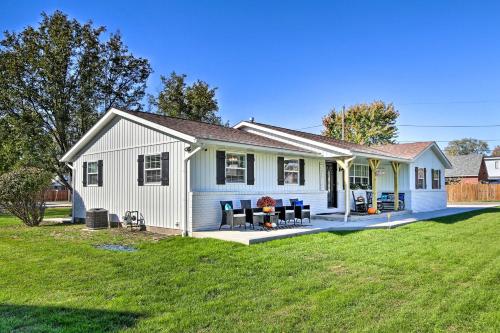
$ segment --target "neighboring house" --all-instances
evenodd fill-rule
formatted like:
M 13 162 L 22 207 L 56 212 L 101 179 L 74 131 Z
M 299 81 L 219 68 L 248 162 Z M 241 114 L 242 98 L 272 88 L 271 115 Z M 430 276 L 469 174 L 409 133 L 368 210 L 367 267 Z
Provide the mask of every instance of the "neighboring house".
M 382 146 L 375 148 L 354 144 L 317 135 L 254 122 L 241 122 L 233 128 L 146 113 L 111 109 L 61 159 L 73 168 L 74 208 L 74 219 L 84 219 L 89 208 L 106 208 L 112 221 L 121 221 L 126 210 L 137 210 L 141 212 L 148 227 L 154 230 L 159 228 L 176 233 L 218 228 L 221 217 L 220 200 L 233 200 L 238 208 L 240 199 L 251 199 L 254 206 L 259 197 L 267 195 L 286 201 L 298 197 L 311 206 L 312 213 L 343 212 L 348 216 L 352 202 L 351 185 L 360 193 L 376 185 L 379 194 L 384 191 L 404 193 L 406 209 L 417 212 L 446 208 L 446 191 L 444 185 L 444 170 L 452 165 L 434 142 Z M 343 181 L 346 168 L 350 170 L 347 183 Z M 377 167 L 372 175 L 370 165 Z M 396 178 L 393 170 L 399 170 Z
M 468 155 L 459 155 L 455 156 L 447 155 L 447 157 L 454 167 L 445 171 L 446 183 L 462 183 L 475 184 L 488 181 L 488 173 L 483 155 L 479 154 L 470 154 Z
M 500 157 L 496 157 L 493 156 L 489 157 L 485 157 L 484 160 L 486 166 L 488 177 L 488 182 L 491 183 L 500 183 Z

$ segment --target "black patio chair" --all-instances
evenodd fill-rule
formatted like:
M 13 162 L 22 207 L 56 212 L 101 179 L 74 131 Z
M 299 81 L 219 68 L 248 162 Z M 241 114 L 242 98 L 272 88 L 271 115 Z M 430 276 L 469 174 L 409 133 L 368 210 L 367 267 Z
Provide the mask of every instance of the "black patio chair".
M 251 200 L 240 200 L 240 205 L 242 210 L 243 209 L 252 208 L 251 204 Z
M 232 201 L 220 201 L 222 212 L 221 223 L 219 229 L 220 230 L 223 225 L 229 225 L 231 230 L 237 225 L 241 228 L 241 224 L 246 228 L 246 217 L 244 209 L 234 209 Z M 230 205 L 231 209 L 226 209 L 226 205 Z
M 245 213 L 246 223 L 248 223 L 251 225 L 252 229 L 255 229 L 255 225 L 259 226 L 260 225 L 264 223 L 264 218 L 263 209 L 261 208 L 245 208 Z
M 300 223 L 303 224 L 303 220 L 306 219 L 308 219 L 310 223 L 311 219 L 310 208 L 310 205 L 295 205 L 294 208 L 294 213 L 295 221 L 301 220 L 300 221 Z
M 295 222 L 295 216 L 294 207 L 292 206 L 278 206 L 274 208 L 277 213 L 278 211 L 278 222 L 282 221 L 286 226 L 289 222 Z

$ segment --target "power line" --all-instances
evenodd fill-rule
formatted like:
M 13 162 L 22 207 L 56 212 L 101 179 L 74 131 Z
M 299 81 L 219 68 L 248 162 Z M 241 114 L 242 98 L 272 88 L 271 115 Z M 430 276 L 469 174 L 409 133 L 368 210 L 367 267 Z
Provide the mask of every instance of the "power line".
M 401 141 L 397 141 L 400 143 L 410 143 L 420 141 L 433 141 L 439 143 L 445 143 L 453 141 L 456 141 L 454 140 L 425 140 L 419 139 L 419 140 Z M 479 141 L 494 142 L 500 141 L 500 139 L 478 139 Z
M 404 127 L 439 127 L 458 128 L 464 128 L 473 127 L 478 128 L 483 127 L 481 128 L 488 127 L 500 127 L 500 125 L 425 125 L 407 124 L 401 124 L 395 126 Z
M 397 127 L 419 127 L 440 128 L 483 128 L 500 127 L 500 124 L 488 125 L 432 125 L 410 124 L 396 124 Z M 316 125 L 300 128 L 296 130 L 301 130 L 314 128 L 321 127 L 324 125 L 322 124 L 320 125 Z
M 500 100 L 468 100 L 470 101 L 464 100 L 466 101 L 444 101 L 438 102 L 440 101 L 430 102 L 431 101 L 423 102 L 417 102 L 397 103 L 393 103 L 396 105 L 433 105 L 454 104 L 491 104 L 500 103 Z

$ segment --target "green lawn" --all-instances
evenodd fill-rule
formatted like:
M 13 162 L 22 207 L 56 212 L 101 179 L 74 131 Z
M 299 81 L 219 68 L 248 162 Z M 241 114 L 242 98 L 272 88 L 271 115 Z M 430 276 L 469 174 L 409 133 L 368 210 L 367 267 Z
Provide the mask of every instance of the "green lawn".
M 247 331 L 308 331 L 424 332 L 429 331 L 471 332 L 500 332 L 500 207 L 458 215 L 410 225 L 391 230 L 378 230 L 344 233 L 321 233 L 248 246 L 213 240 L 172 237 L 163 239 L 142 233 L 131 233 L 115 229 L 95 232 L 82 231 L 83 225 L 46 225 L 34 228 L 23 227 L 15 218 L 0 215 L 0 332 L 114 332 L 195 331 L 200 332 Z M 133 244 L 140 250 L 132 253 L 120 253 L 97 249 L 95 244 Z M 59 210 L 50 212 L 51 217 L 65 215 L 68 211 Z

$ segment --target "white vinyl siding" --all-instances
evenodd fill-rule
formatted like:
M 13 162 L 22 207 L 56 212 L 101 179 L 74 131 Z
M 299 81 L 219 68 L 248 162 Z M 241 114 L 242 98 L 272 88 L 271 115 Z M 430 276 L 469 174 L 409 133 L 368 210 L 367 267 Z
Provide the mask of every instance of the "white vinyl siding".
M 432 211 L 446 208 L 447 202 L 446 188 L 442 185 L 440 189 L 432 189 L 432 186 L 429 186 L 429 179 L 432 179 L 431 169 L 439 170 L 444 170 L 446 168 L 436 154 L 430 148 L 420 156 L 412 163 L 410 165 L 410 188 L 412 189 L 409 196 L 409 200 L 406 200 L 406 208 L 416 212 Z M 426 177 L 428 184 L 426 189 L 415 189 L 415 167 L 424 168 L 426 169 Z M 441 184 L 444 184 L 444 172 L 442 171 L 441 174 Z
M 249 192 L 264 193 L 267 191 L 270 193 L 285 193 L 291 191 L 301 192 L 316 191 L 320 190 L 320 178 L 325 178 L 324 171 L 319 175 L 320 165 L 325 163 L 324 158 L 296 157 L 305 159 L 305 185 L 301 186 L 297 184 L 293 185 L 281 186 L 277 185 L 277 157 L 283 155 L 278 153 L 272 153 L 257 151 L 248 151 L 247 153 L 254 154 L 255 159 L 254 166 L 254 173 L 255 181 L 254 185 L 248 185 L 245 183 L 228 183 L 221 185 L 216 184 L 216 151 L 221 150 L 231 152 L 223 147 L 208 146 L 192 157 L 191 164 L 191 181 L 192 191 L 197 192 L 214 192 L 218 191 L 229 192 Z
M 76 158 L 74 165 L 77 171 L 75 177 L 75 217 L 84 219 L 86 210 L 93 208 L 104 208 L 108 210 L 111 221 L 121 221 L 124 214 L 127 210 L 138 210 L 144 217 L 146 225 L 166 228 L 181 229 L 182 225 L 184 208 L 183 174 L 183 161 L 187 144 L 177 139 L 126 119 L 116 117 L 104 131 L 98 134 L 92 144 L 83 149 Z M 138 186 L 138 166 L 137 159 L 139 155 L 155 155 L 159 152 L 170 152 L 170 181 L 169 186 Z M 103 169 L 103 187 L 98 190 L 95 186 L 82 187 L 82 162 L 104 160 Z

